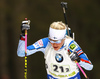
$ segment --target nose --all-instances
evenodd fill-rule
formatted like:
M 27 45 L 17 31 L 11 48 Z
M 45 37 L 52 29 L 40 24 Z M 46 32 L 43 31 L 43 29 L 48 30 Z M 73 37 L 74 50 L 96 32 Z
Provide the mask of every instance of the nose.
M 55 44 L 57 43 L 52 43 Z
M 57 44 L 55 43 L 53 43 L 53 46 L 57 46 Z

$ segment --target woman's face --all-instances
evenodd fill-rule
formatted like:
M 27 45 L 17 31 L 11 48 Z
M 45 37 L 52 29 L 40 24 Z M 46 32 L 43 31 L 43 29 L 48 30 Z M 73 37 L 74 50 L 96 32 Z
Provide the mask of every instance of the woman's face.
M 66 39 L 64 39 L 60 41 L 62 42 L 60 43 L 52 43 L 50 42 L 52 46 L 54 49 L 55 51 L 56 49 L 56 51 L 60 49 L 64 43 L 64 40 Z M 53 40 L 52 39 L 52 41 L 53 41 Z

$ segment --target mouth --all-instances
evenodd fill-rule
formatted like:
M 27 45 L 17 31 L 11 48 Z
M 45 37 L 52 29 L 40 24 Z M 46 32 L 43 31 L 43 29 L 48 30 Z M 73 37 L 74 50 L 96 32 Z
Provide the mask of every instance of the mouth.
M 56 50 L 58 50 L 58 47 L 52 47 Z

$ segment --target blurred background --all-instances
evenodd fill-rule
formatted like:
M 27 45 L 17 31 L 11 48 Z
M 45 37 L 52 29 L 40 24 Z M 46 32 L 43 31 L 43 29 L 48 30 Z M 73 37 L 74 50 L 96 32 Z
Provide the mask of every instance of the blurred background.
M 64 22 L 63 10 L 60 4 L 62 1 L 68 3 L 67 18 L 69 27 L 72 29 L 72 32 L 75 32 L 75 38 L 76 42 L 80 45 L 83 50 L 88 56 L 89 58 L 92 62 L 94 66 L 93 70 L 92 71 L 88 71 L 84 70 L 90 78 L 91 79 L 100 79 L 100 61 L 100 56 L 99 52 L 100 38 L 99 34 L 100 30 L 100 0 L 0 0 L 0 79 L 24 79 L 24 58 L 18 57 L 17 54 L 17 48 L 21 31 L 20 30 L 21 22 L 27 17 L 30 21 L 31 19 L 31 28 L 28 32 L 28 45 L 30 45 L 34 43 L 36 41 L 40 39 L 48 36 L 49 25 L 53 22 L 56 21 L 62 21 Z M 47 79 L 44 61 L 44 58 L 43 53 L 39 52 L 35 54 L 28 57 L 28 79 Z M 82 79 L 85 79 L 82 73 L 81 72 Z

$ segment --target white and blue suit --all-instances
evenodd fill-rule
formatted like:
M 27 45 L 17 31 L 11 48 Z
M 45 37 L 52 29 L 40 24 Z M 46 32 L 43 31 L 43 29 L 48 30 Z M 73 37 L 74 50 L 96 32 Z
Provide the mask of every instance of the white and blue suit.
M 39 40 L 33 44 L 28 46 L 27 49 L 27 56 L 31 55 L 39 51 L 43 52 L 45 60 L 46 67 L 47 73 L 47 78 L 50 79 L 81 79 L 80 77 L 79 70 L 75 62 L 70 60 L 69 53 L 68 54 L 69 50 L 71 52 L 76 51 L 78 55 L 81 59 L 79 63 L 80 66 L 87 70 L 92 70 L 93 66 L 91 62 L 87 57 L 85 53 L 84 53 L 80 47 L 74 40 L 70 38 L 66 38 L 64 43 L 62 47 L 57 51 L 55 51 L 50 43 L 49 39 L 47 38 L 49 37 L 45 38 Z M 24 37 L 23 35 L 19 41 L 17 52 L 17 55 L 20 57 L 24 57 L 25 55 L 25 42 Z

